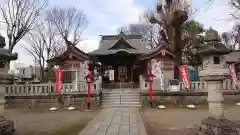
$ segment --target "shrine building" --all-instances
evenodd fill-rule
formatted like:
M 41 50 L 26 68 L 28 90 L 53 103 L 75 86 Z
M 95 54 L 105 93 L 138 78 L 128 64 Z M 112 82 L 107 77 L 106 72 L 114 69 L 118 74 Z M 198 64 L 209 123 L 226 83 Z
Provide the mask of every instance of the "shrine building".
M 89 53 L 90 59 L 96 63 L 98 62 L 101 63 L 101 71 L 103 80 L 103 84 L 109 84 L 113 83 L 118 84 L 119 82 L 123 82 L 131 84 L 139 84 L 141 75 L 144 81 L 148 79 L 148 64 L 152 58 L 162 62 L 163 68 L 163 72 L 166 79 L 165 80 L 173 79 L 174 73 L 173 75 L 174 70 L 173 59 L 175 57 L 173 53 L 163 44 L 156 48 L 151 50 L 147 48 L 147 43 L 143 40 L 141 35 L 127 35 L 122 32 L 117 35 L 107 35 L 101 36 L 101 40 L 98 49 L 93 51 Z M 114 70 L 114 80 L 110 80 L 109 75 L 110 70 Z
M 126 87 L 140 87 L 140 83 L 147 82 L 148 78 L 148 65 L 151 60 L 154 59 L 158 62 L 161 60 L 164 77 L 164 81 L 165 85 L 167 84 L 169 79 L 173 79 L 174 75 L 174 67 L 173 60 L 175 56 L 167 47 L 163 44 L 156 48 L 151 50 L 147 48 L 147 43 L 142 39 L 141 35 L 127 35 L 122 32 L 117 35 L 105 35 L 101 36 L 101 38 L 98 49 L 88 53 L 83 52 L 74 46 L 69 46 L 65 52 L 61 55 L 54 58 L 48 61 L 49 66 L 52 67 L 55 65 L 61 66 L 63 73 L 63 82 L 72 83 L 70 82 L 84 81 L 84 69 L 83 65 L 86 60 L 90 61 L 91 65 L 91 70 L 97 69 L 99 76 L 101 76 L 102 87 L 119 87 L 120 82 L 127 84 Z M 110 71 L 113 72 L 113 76 L 114 77 L 110 78 Z

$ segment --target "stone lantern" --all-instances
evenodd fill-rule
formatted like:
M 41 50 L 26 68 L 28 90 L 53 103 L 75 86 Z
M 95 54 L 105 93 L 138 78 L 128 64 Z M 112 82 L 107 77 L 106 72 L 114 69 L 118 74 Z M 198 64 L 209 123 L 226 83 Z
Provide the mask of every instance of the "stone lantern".
M 200 80 L 205 81 L 208 83 L 208 95 L 207 99 L 209 108 L 209 117 L 202 120 L 198 133 L 199 135 L 220 134 L 225 134 L 223 133 L 229 134 L 233 133 L 233 134 L 237 133 L 237 131 L 234 127 L 232 122 L 228 120 L 224 117 L 224 111 L 223 104 L 224 98 L 221 89 L 223 82 L 224 79 L 228 78 L 228 76 L 229 76 L 227 67 L 225 67 L 225 61 L 224 61 L 222 56 L 231 52 L 231 50 L 227 49 L 224 44 L 223 44 L 217 39 L 213 39 L 209 40 L 205 40 L 205 44 L 201 45 L 197 54 L 200 55 L 203 60 L 203 64 L 202 69 L 203 70 L 199 71 L 199 76 Z
M 6 90 L 5 85 L 11 83 L 11 82 L 13 79 L 13 77 L 12 76 L 8 74 L 9 64 L 10 61 L 12 60 L 16 60 L 18 56 L 16 55 L 18 54 L 13 54 L 6 49 L 4 49 L 5 45 L 5 39 L 0 34 L 0 134 L 3 135 L 8 134 L 12 134 L 14 131 L 14 124 L 13 122 L 8 120 L 3 116 L 4 112 L 5 99 L 4 95 Z

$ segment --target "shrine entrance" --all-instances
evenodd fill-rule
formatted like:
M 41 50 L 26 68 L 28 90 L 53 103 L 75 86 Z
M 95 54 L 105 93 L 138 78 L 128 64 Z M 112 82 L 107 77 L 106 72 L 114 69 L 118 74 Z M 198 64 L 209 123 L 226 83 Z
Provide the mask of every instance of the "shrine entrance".
M 128 76 L 127 67 L 126 65 L 118 65 L 118 69 L 117 72 L 118 76 L 118 80 L 121 82 L 126 82 L 128 80 Z
M 149 51 L 146 47 L 146 46 L 142 40 L 142 36 L 140 35 L 126 35 L 122 32 L 121 32 L 117 35 L 110 35 L 102 36 L 102 38 L 98 49 L 92 52 L 88 53 L 90 57 L 94 57 L 94 60 L 101 63 L 103 76 L 103 87 L 107 86 L 110 88 L 118 88 L 123 87 L 134 88 L 139 81 L 140 70 L 136 69 L 139 68 L 138 63 L 138 57 L 143 54 Z

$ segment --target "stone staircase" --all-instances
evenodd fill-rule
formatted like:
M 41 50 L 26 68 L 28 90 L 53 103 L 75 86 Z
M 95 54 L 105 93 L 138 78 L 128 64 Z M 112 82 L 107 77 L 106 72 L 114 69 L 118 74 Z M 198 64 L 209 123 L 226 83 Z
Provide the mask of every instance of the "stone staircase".
M 140 91 L 136 89 L 129 89 L 125 88 L 127 89 L 119 89 L 107 90 L 103 90 L 101 103 L 101 107 L 105 108 L 114 107 L 141 107 L 142 105 L 141 100 Z

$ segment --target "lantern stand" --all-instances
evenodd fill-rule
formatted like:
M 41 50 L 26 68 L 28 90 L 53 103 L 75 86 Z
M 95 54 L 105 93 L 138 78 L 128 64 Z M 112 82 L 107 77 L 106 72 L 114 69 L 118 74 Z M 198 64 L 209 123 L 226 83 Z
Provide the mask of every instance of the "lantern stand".
M 164 104 L 164 96 L 161 96 L 160 94 L 160 103 L 158 107 L 160 109 L 166 109 L 166 106 Z M 161 87 L 161 92 L 165 91 L 164 90 L 164 86 L 163 75 L 163 70 L 161 69 L 161 80 L 162 80 L 160 85 Z M 162 55 L 165 56 L 165 52 L 166 51 L 162 52 Z M 163 63 L 161 63 L 161 68 L 163 67 Z
M 237 87 L 239 90 L 240 86 L 240 82 L 237 82 L 236 88 Z M 240 102 L 239 100 L 236 104 L 236 106 L 240 106 Z
M 91 85 L 93 81 L 93 77 L 90 71 L 86 74 L 86 76 L 85 77 L 87 85 L 88 91 L 88 96 L 87 105 L 87 109 L 84 111 L 91 111 L 91 102 L 90 104 L 91 100 Z
M 149 86 L 150 84 L 149 89 L 149 93 L 150 103 L 150 107 L 153 108 L 152 97 L 152 91 L 153 79 L 154 75 L 152 74 L 150 74 L 149 77 Z
M 61 87 L 62 79 L 62 70 L 59 66 L 58 69 L 56 73 L 56 88 L 55 86 L 56 89 L 57 97 L 56 101 L 57 100 L 58 107 L 54 106 L 56 107 L 51 107 L 49 110 L 53 112 L 58 110 L 59 104 L 59 103 L 63 104 L 64 103 L 63 100 L 64 102 L 62 95 L 62 85 Z
M 192 99 L 190 99 L 187 106 L 186 105 L 187 108 L 194 109 L 195 107 L 196 106 L 192 104 Z M 189 97 L 191 96 L 190 91 L 191 93 L 191 88 L 189 91 L 188 89 Z
M 157 107 L 160 109 L 166 109 L 166 106 L 164 104 L 164 97 L 160 95 L 160 105 Z
M 190 100 L 188 100 L 188 105 L 186 107 L 190 109 L 192 109 L 196 108 L 195 105 L 192 104 L 192 99 L 190 97 Z M 189 95 L 187 96 L 191 97 L 191 91 L 191 87 L 187 90 Z

